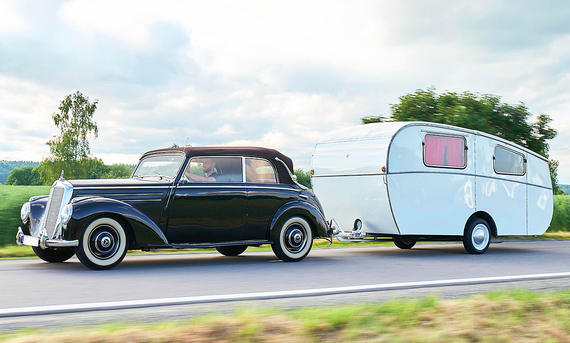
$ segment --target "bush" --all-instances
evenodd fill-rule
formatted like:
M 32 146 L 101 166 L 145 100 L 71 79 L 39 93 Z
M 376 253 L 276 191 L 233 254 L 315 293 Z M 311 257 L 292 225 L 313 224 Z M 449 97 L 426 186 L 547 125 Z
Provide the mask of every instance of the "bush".
M 297 182 L 302 185 L 308 188 L 312 188 L 311 181 L 311 177 L 310 172 L 305 172 L 301 169 L 296 169 L 294 172 L 294 173 L 297 177 Z
M 9 175 L 6 182 L 7 185 L 42 185 L 43 183 L 40 177 L 40 175 L 37 169 L 33 167 L 29 166 L 18 168 L 12 170 Z
M 554 195 L 554 207 L 553 216 L 550 227 L 548 231 L 570 231 L 570 195 Z

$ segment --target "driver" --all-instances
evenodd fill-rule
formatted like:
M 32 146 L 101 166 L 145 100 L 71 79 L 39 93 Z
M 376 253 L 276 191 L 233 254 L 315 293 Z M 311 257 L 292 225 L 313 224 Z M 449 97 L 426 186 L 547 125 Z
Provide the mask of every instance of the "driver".
M 204 176 L 191 173 L 191 172 L 188 168 L 184 175 L 191 180 L 195 182 L 216 182 L 219 175 L 216 169 L 216 164 L 214 160 L 210 158 L 202 158 L 196 162 L 202 162 L 202 171 L 204 172 Z

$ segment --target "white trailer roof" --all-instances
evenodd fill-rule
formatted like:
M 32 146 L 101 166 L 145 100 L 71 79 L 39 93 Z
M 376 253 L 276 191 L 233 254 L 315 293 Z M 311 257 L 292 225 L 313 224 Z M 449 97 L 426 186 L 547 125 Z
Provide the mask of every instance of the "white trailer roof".
M 415 121 L 408 122 L 384 122 L 348 127 L 332 131 L 325 135 L 316 145 L 337 142 L 344 142 L 393 137 L 400 129 L 406 126 L 421 125 L 457 130 L 472 134 L 478 135 L 490 138 L 512 146 L 545 161 L 549 161 L 545 157 L 525 147 L 494 135 L 479 131 L 439 123 Z

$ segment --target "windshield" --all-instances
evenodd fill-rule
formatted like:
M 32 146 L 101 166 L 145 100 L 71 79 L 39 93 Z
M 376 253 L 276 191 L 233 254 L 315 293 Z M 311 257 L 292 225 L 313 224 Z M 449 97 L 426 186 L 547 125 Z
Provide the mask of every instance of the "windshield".
M 176 154 L 174 155 L 156 155 L 147 157 L 141 160 L 135 170 L 132 177 L 141 179 L 148 178 L 155 178 L 160 180 L 171 181 L 175 178 L 185 158 L 185 156 L 181 154 Z

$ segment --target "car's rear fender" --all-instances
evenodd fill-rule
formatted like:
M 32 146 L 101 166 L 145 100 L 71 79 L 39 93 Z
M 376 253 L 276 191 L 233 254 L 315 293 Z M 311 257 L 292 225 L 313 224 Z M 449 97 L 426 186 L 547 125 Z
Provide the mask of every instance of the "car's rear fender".
M 281 206 L 276 212 L 273 217 L 269 227 L 269 239 L 271 239 L 276 231 L 280 229 L 281 225 L 288 219 L 294 216 L 299 216 L 308 220 L 312 228 L 314 238 L 315 237 L 328 237 L 328 227 L 324 218 L 324 217 L 319 210 L 306 202 L 298 201 L 291 201 Z
M 79 239 L 83 230 L 94 218 L 102 216 L 110 216 L 125 221 L 133 236 L 133 243 L 130 248 L 137 248 L 144 247 L 150 244 L 168 244 L 167 239 L 163 232 L 156 223 L 143 213 L 127 203 L 114 199 L 99 197 L 90 197 L 77 201 L 73 201 L 73 211 L 72 218 L 64 235 L 64 239 Z

